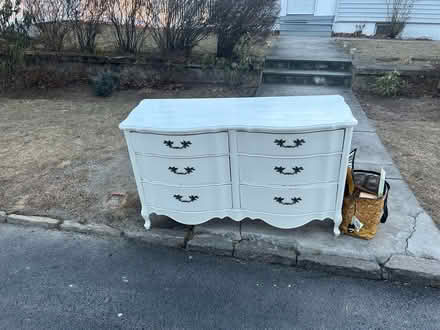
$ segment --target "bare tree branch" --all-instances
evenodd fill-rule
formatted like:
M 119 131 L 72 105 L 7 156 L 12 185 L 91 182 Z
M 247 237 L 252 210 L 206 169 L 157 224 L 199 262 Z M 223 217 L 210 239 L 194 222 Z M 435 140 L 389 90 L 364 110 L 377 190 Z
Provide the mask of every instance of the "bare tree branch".
M 390 25 L 390 29 L 388 35 L 389 37 L 394 39 L 401 34 L 405 27 L 410 17 L 414 4 L 415 0 L 387 0 L 387 7 L 388 21 Z
M 96 49 L 96 37 L 100 26 L 104 21 L 104 15 L 108 7 L 108 0 L 71 0 L 71 11 L 70 15 L 72 19 L 73 28 L 80 50 L 94 53 Z
M 151 29 L 152 37 L 163 54 L 167 54 L 171 51 L 179 50 L 184 51 L 185 55 L 189 56 L 193 47 L 198 44 L 201 40 L 206 39 L 212 31 L 209 20 L 209 8 L 210 0 L 152 0 L 153 5 L 153 9 L 151 21 Z
M 41 40 L 47 49 L 59 51 L 63 49 L 64 47 L 65 38 L 71 29 L 71 25 L 69 21 L 69 15 L 71 12 L 71 6 L 72 2 L 69 0 L 25 0 L 24 4 L 25 10 L 31 17 L 34 24 L 40 33 Z
M 256 37 L 264 37 L 271 33 L 278 17 L 279 11 L 279 0 L 215 0 L 212 18 L 214 28 L 218 38 L 217 57 L 223 57 L 230 58 L 234 56 L 234 50 L 241 42 L 245 43 Z
M 152 7 L 151 0 L 109 0 L 108 16 L 113 26 L 118 48 L 123 52 L 134 53 L 139 52 L 142 48 L 148 35 L 149 23 L 151 19 Z

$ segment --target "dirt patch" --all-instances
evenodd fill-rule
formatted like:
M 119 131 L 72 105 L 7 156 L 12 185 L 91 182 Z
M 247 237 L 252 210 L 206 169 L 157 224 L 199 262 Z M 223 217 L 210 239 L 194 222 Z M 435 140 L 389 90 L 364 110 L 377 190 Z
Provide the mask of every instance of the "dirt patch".
M 195 86 L 176 89 L 147 89 L 136 91 L 122 91 L 109 98 L 99 98 L 94 96 L 86 86 L 65 89 L 29 91 L 19 91 L 0 98 L 0 169 L 0 210 L 14 211 L 23 214 L 39 215 L 85 222 L 106 223 L 114 227 L 141 227 L 140 205 L 125 142 L 118 128 L 119 124 L 142 99 L 149 98 L 237 97 L 254 95 L 255 90 L 244 90 L 215 86 Z
M 357 95 L 369 118 L 374 121 L 379 135 L 391 153 L 394 161 L 400 169 L 403 176 L 410 186 L 426 211 L 430 213 L 436 223 L 440 228 L 440 146 L 439 142 L 440 130 L 440 99 L 431 97 L 413 98 L 384 98 L 368 95 Z

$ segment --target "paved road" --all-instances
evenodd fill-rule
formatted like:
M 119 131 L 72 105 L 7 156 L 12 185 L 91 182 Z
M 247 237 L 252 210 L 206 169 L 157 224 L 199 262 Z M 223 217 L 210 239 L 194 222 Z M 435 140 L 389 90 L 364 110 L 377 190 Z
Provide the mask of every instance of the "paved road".
M 381 328 L 386 329 L 438 329 L 440 325 L 440 290 L 399 284 L 337 277 L 321 273 L 303 271 L 293 268 L 241 262 L 232 259 L 190 254 L 184 251 L 150 247 L 115 239 L 105 239 L 4 225 L 0 225 L 0 329 L 127 329 L 140 328 L 163 329 L 177 328 L 196 329 L 305 329 Z

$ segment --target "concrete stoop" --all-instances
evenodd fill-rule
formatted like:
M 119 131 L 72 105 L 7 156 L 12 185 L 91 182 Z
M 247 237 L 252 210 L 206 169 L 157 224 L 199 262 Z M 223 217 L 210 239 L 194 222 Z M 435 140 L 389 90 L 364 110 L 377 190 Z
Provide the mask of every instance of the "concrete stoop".
M 343 59 L 339 60 L 333 59 L 334 60 L 304 59 L 295 59 L 283 58 L 268 56 L 265 62 L 265 69 L 292 70 L 302 70 L 321 71 L 344 72 L 351 72 L 352 68 L 352 62 L 348 60 Z
M 289 36 L 284 33 L 274 43 L 265 60 L 265 68 L 263 72 L 263 82 L 271 84 L 281 84 L 331 86 L 340 86 L 351 87 L 352 79 L 352 59 L 350 55 L 345 54 L 343 50 L 330 38 L 330 34 L 327 38 L 314 38 L 313 35 L 320 32 L 315 29 L 325 29 L 326 22 L 322 21 L 317 21 L 309 22 L 310 18 L 303 18 L 298 16 L 296 21 L 290 21 L 295 18 L 290 17 L 289 22 L 281 25 L 297 30 L 302 27 L 308 31 L 296 31 L 292 30 L 293 36 Z M 301 37 L 305 32 L 308 37 Z
M 325 16 L 303 15 L 288 15 L 280 18 L 280 31 L 281 35 L 288 36 L 319 37 L 331 37 L 332 32 L 333 18 L 332 16 Z
M 343 60 L 314 60 L 278 58 L 274 57 L 268 57 L 265 62 L 265 68 L 263 74 L 263 83 L 274 84 L 314 85 L 325 86 L 341 86 L 350 87 L 352 82 L 352 73 L 351 71 L 352 65 L 351 61 Z
M 351 73 L 342 72 L 320 71 L 289 70 L 269 69 L 264 69 L 263 82 L 271 84 L 285 84 L 308 85 L 338 86 L 350 87 L 352 82 L 352 77 Z

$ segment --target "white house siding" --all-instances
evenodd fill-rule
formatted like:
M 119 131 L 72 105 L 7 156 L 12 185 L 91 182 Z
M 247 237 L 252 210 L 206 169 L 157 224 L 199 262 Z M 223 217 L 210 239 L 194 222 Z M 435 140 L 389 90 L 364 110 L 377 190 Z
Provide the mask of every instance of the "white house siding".
M 335 20 L 333 31 L 337 33 L 343 32 L 348 33 L 354 32 L 357 24 L 365 24 L 364 34 L 371 35 L 375 34 L 376 22 L 385 22 L 387 18 L 387 0 L 339 0 L 336 10 Z M 402 38 L 412 38 L 427 37 L 436 40 L 440 40 L 440 0 L 416 0 L 413 8 L 409 22 L 402 34 Z
M 315 10 L 314 15 L 317 16 L 334 16 L 336 8 L 337 0 L 315 0 Z M 279 0 L 280 6 L 280 16 L 286 16 L 287 14 L 288 2 L 293 0 Z
M 337 0 L 316 0 L 315 9 L 315 16 L 334 16 L 336 8 Z

